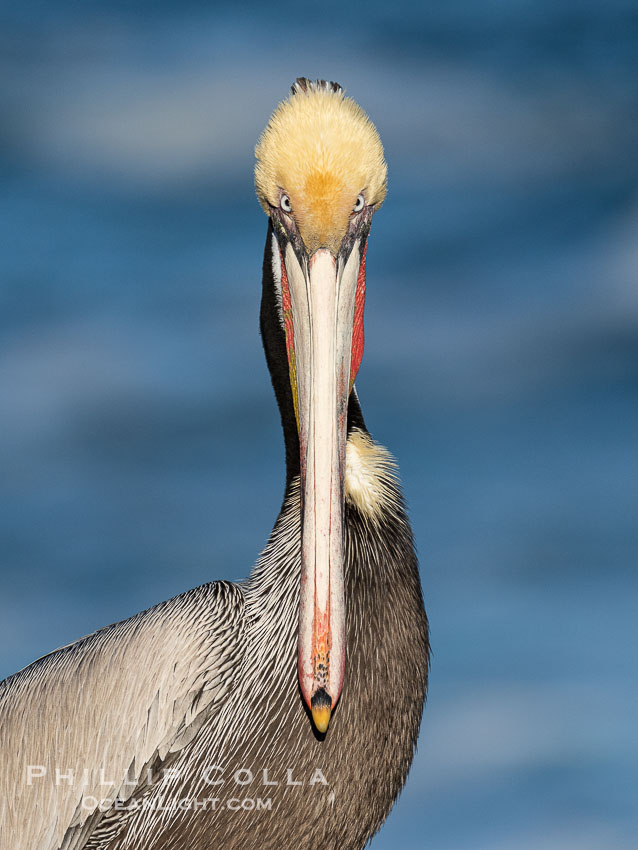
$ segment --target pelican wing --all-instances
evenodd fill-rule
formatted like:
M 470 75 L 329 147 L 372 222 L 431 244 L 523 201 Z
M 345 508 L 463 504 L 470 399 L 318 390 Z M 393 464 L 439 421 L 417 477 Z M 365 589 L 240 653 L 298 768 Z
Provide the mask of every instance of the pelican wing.
M 126 800 L 153 778 L 148 774 L 189 743 L 205 720 L 219 708 L 233 683 L 235 667 L 240 658 L 243 594 L 239 587 L 222 581 L 202 586 L 77 641 L 42 658 L 0 683 L 0 847 L 15 850 L 52 850 L 83 847 L 100 820 L 107 800 Z

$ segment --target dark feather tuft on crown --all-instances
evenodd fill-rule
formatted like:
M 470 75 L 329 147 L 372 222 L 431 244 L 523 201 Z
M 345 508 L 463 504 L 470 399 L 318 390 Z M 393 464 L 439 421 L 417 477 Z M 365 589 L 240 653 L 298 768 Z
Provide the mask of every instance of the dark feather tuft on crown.
M 295 83 L 291 87 L 291 92 L 293 95 L 302 93 L 306 94 L 312 91 L 329 91 L 337 93 L 343 93 L 344 89 L 337 83 L 332 81 L 320 80 L 312 81 L 305 77 L 301 77 L 296 79 Z

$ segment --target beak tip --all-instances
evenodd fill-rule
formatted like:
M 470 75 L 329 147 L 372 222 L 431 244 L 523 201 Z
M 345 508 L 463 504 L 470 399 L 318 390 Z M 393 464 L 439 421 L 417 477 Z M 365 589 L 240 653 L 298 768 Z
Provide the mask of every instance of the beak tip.
M 325 735 L 331 718 L 332 708 L 332 701 L 330 697 L 323 688 L 317 691 L 313 696 L 311 700 L 311 711 L 314 724 L 318 732 Z

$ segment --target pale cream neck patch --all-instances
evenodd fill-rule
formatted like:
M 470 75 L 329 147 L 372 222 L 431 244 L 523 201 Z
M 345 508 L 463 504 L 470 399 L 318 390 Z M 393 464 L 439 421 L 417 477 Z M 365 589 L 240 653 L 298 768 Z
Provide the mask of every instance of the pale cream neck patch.
M 378 519 L 384 508 L 391 507 L 396 500 L 396 492 L 393 486 L 397 480 L 397 465 L 393 457 L 387 449 L 373 441 L 369 435 L 359 430 L 354 430 L 349 434 L 346 446 L 346 465 L 345 484 L 346 498 L 359 509 L 364 516 L 373 519 Z

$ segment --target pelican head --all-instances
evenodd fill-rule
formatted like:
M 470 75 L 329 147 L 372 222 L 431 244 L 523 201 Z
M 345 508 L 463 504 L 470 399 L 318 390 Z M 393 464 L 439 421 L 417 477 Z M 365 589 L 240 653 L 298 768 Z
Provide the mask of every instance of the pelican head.
M 277 107 L 256 147 L 256 187 L 259 200 L 271 220 L 275 239 L 273 269 L 285 332 L 289 374 L 300 443 L 302 552 L 298 654 L 298 670 L 301 692 L 319 732 L 325 733 L 342 689 L 346 662 L 346 642 L 344 588 L 344 487 L 348 400 L 363 354 L 363 310 L 365 295 L 365 253 L 372 215 L 385 199 L 387 169 L 378 132 L 365 113 L 337 84 L 300 78 L 293 86 L 291 95 Z

